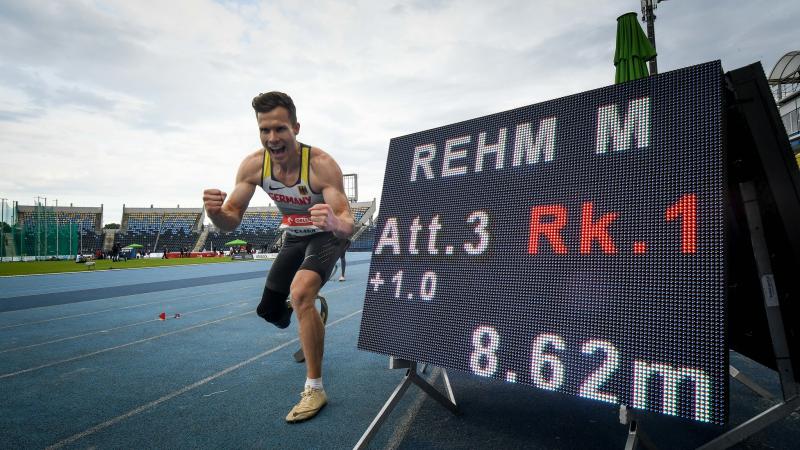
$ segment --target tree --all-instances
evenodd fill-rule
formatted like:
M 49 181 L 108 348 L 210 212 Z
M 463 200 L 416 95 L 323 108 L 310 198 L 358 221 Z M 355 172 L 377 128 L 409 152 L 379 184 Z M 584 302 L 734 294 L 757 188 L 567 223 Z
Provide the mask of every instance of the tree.
M 114 223 L 106 223 L 103 228 L 106 229 L 120 229 L 120 224 Z

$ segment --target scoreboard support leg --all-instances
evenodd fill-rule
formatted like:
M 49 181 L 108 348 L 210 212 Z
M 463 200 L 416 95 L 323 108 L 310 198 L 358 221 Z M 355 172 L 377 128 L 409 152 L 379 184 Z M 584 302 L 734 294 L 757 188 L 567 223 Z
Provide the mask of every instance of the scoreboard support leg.
M 417 368 L 417 362 L 402 360 L 391 358 L 390 363 L 390 368 L 408 368 L 406 374 L 401 382 L 395 389 L 376 417 L 375 417 L 354 448 L 359 450 L 366 448 L 369 443 L 397 404 L 401 399 L 405 392 L 411 384 L 415 384 L 436 401 L 456 415 L 461 414 L 455 401 L 452 390 L 446 370 L 442 369 L 447 390 L 448 396 L 446 396 L 433 387 L 428 381 L 419 376 Z
M 754 381 L 748 377 L 743 374 L 737 369 L 733 365 L 729 365 L 729 373 L 732 378 L 739 382 L 743 385 L 763 398 L 770 401 L 774 401 L 776 400 L 774 396 L 764 388 Z
M 753 251 L 761 282 L 765 308 L 782 391 L 782 401 L 698 448 L 706 450 L 727 448 L 746 439 L 766 427 L 788 416 L 800 407 L 800 399 L 798 386 L 795 382 L 780 306 L 778 293 L 774 282 L 767 244 L 764 235 L 754 182 L 745 182 L 740 184 L 742 199 L 750 232 Z
M 628 435 L 624 449 L 627 450 L 633 450 L 638 448 L 655 449 L 657 448 L 652 442 L 648 436 L 640 427 L 639 421 L 636 419 L 635 414 L 624 405 L 620 405 L 620 423 L 628 426 Z

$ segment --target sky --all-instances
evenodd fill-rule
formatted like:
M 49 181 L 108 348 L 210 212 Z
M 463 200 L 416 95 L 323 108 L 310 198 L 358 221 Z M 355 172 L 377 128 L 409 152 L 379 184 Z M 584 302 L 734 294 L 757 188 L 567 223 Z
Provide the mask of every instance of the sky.
M 261 146 L 251 100 L 257 93 L 278 90 L 293 96 L 301 128 L 298 140 L 324 149 L 336 159 L 344 173 L 358 173 L 360 201 L 379 200 L 391 138 L 613 84 L 616 17 L 632 10 L 641 17 L 640 0 L 549 1 L 365 0 L 330 1 L 174 0 L 169 2 L 141 0 L 0 0 L 0 197 L 29 206 L 38 195 L 48 198 L 48 205 L 104 206 L 104 223 L 120 223 L 123 207 L 202 207 L 203 188 L 232 190 L 236 171 L 244 156 Z M 797 33 L 800 2 L 793 0 L 669 0 L 658 4 L 655 23 L 659 73 L 718 59 L 726 71 L 760 61 L 767 72 L 788 51 L 800 49 Z M 259 189 L 249 205 L 266 206 L 270 199 Z

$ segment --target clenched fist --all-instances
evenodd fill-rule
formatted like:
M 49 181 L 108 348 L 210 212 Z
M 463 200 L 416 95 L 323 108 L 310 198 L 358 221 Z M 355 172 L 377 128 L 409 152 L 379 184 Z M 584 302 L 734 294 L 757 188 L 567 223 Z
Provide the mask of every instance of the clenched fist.
M 322 203 L 311 206 L 309 210 L 311 220 L 314 226 L 324 231 L 335 231 L 338 223 L 338 219 L 334 213 L 330 205 Z
M 220 213 L 222 206 L 227 195 L 226 193 L 218 189 L 206 189 L 203 194 L 203 198 L 205 210 L 209 216 L 214 216 Z

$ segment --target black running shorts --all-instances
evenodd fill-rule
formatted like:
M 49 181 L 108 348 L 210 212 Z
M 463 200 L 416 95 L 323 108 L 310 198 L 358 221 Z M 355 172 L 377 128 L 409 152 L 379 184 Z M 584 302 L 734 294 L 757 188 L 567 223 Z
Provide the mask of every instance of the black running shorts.
M 297 271 L 303 269 L 315 271 L 320 275 L 323 286 L 328 279 L 341 255 L 346 249 L 349 242 L 347 239 L 340 239 L 330 232 L 322 232 L 307 236 L 296 236 L 287 233 L 284 244 L 272 265 L 267 278 L 266 288 L 283 293 L 289 293 L 292 281 Z

